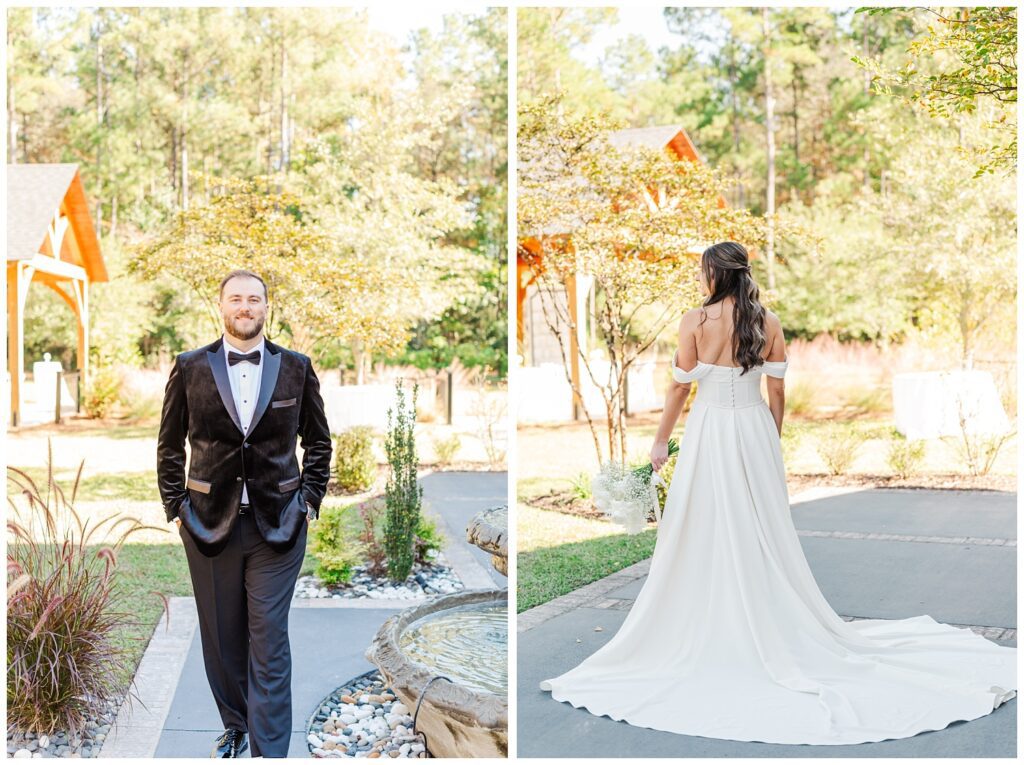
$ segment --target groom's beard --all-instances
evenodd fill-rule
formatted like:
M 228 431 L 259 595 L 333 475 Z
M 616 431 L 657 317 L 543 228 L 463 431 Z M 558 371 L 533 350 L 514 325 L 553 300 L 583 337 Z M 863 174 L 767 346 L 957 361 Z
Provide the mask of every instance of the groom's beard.
M 233 317 L 224 317 L 224 323 L 225 329 L 231 336 L 244 341 L 249 340 L 258 335 L 262 330 L 265 321 L 263 317 L 247 316 L 237 316 Z M 248 317 L 252 321 L 245 321 Z

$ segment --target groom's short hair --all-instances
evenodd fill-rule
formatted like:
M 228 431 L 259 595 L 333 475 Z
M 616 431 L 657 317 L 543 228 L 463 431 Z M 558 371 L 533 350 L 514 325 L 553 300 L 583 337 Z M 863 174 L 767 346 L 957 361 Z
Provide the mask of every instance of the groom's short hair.
M 265 281 L 257 274 L 251 271 L 243 269 L 239 269 L 231 272 L 225 276 L 220 285 L 219 297 L 223 299 L 223 291 L 225 286 L 232 278 L 241 277 L 249 277 L 257 280 L 263 285 L 265 301 L 268 301 L 268 290 Z

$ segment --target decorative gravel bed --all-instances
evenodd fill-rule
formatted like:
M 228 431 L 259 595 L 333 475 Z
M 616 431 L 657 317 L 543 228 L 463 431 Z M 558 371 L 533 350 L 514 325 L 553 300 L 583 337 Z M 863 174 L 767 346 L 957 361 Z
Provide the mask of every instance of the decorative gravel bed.
M 98 705 L 101 711 L 87 721 L 85 730 L 71 737 L 65 732 L 39 736 L 33 733 L 8 730 L 7 737 L 7 756 L 15 758 L 66 757 L 78 758 L 97 757 L 115 719 L 120 705 L 119 699 Z
M 440 594 L 450 594 L 464 589 L 464 584 L 452 568 L 448 566 L 443 554 L 439 553 L 432 563 L 415 565 L 411 574 L 404 582 L 397 585 L 385 576 L 377 577 L 367 573 L 365 566 L 356 566 L 350 583 L 336 585 L 325 585 L 313 575 L 300 577 L 297 582 L 294 597 L 299 598 L 404 599 L 408 600 L 425 598 Z
M 337 757 L 394 758 L 427 756 L 422 737 L 413 733 L 412 710 L 407 709 L 385 685 L 382 677 L 376 669 L 350 680 L 322 701 L 307 725 L 307 741 L 311 756 L 316 758 Z

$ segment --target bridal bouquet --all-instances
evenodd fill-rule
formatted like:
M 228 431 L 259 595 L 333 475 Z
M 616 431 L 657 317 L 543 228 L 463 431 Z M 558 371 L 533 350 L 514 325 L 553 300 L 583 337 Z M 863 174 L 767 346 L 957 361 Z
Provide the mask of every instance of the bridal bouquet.
M 659 522 L 661 515 L 657 492 L 657 484 L 665 485 L 663 479 L 654 471 L 651 462 L 633 469 L 616 462 L 605 462 L 592 482 L 592 493 L 595 506 L 613 521 L 621 525 L 628 534 L 637 534 L 646 528 L 648 513 L 652 507 Z M 679 448 L 675 439 L 669 439 L 668 452 L 670 456 L 678 452 Z

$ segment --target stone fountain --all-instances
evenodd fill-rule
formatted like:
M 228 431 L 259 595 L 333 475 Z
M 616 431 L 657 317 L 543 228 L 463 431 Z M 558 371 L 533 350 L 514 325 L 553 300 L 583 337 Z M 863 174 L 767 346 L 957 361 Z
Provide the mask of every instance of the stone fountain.
M 499 506 L 479 512 L 471 521 L 467 528 L 467 538 L 470 543 L 492 554 L 492 564 L 502 575 L 507 576 L 507 563 L 508 559 L 507 544 L 508 511 L 507 506 Z
M 507 673 L 508 661 L 508 592 L 503 589 L 483 589 L 440 596 L 396 614 L 382 625 L 365 655 L 383 674 L 389 687 L 416 716 L 416 731 L 423 733 L 428 751 L 435 757 L 507 757 L 508 723 Z M 504 575 L 507 571 L 507 506 L 487 509 L 476 515 L 467 528 L 467 539 L 491 554 L 494 567 Z

